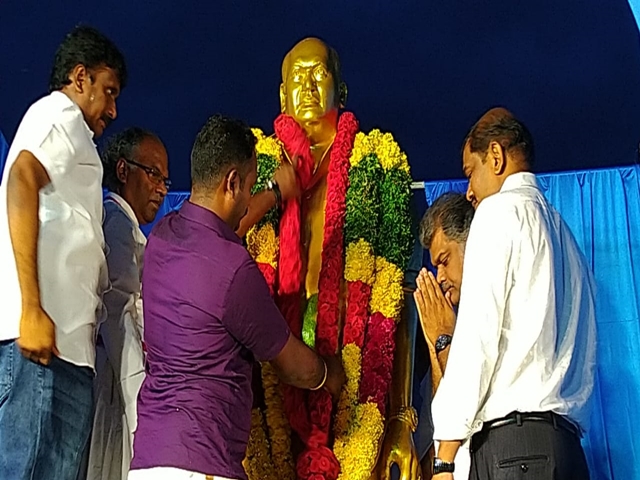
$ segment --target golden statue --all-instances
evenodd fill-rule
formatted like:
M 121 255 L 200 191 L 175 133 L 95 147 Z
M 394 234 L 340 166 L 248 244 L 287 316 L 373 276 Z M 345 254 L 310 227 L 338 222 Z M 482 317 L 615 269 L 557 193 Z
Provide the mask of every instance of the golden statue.
M 307 393 L 280 386 L 269 365 L 262 366 L 262 405 L 256 405 L 245 465 L 250 480 L 277 478 L 366 480 L 390 478 L 390 466 L 395 463 L 401 471 L 401 480 L 420 479 L 420 467 L 412 436 L 418 420 L 411 401 L 416 315 L 406 315 L 403 281 L 413 240 L 409 210 L 410 180 L 407 158 L 390 135 L 375 130 L 367 134 L 360 132 L 354 114 L 342 111 L 348 91 L 342 80 L 337 52 L 320 40 L 310 37 L 298 43 L 283 59 L 280 101 L 282 113 L 275 123 L 275 135 L 267 136 L 257 129 L 258 177 L 256 192 L 266 187 L 280 163 L 294 164 L 301 193 L 297 199 L 285 199 L 280 212 L 275 207 L 247 232 L 247 247 L 256 260 L 293 331 L 323 356 L 341 354 L 348 381 L 337 406 L 322 392 Z M 264 196 L 272 202 L 250 207 L 248 219 L 259 217 L 273 205 L 273 196 Z

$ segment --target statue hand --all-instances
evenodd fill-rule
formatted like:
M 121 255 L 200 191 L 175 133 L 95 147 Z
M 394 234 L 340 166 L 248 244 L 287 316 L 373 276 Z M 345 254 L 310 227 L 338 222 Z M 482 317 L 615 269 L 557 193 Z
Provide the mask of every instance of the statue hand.
M 380 480 L 392 480 L 391 471 L 393 464 L 397 465 L 400 472 L 399 480 L 421 480 L 422 478 L 419 458 L 413 440 L 413 435 L 414 427 L 417 422 L 414 417 L 413 423 L 399 418 L 391 419 L 384 436 L 381 454 L 378 464 Z M 412 409 L 411 415 L 415 415 L 415 410 Z
M 417 278 L 417 288 L 414 294 L 416 305 L 423 331 L 427 341 L 431 345 L 435 345 L 438 336 L 442 334 L 452 334 L 454 329 L 456 317 L 449 295 L 445 295 L 431 272 L 427 272 L 424 268 L 419 274 Z

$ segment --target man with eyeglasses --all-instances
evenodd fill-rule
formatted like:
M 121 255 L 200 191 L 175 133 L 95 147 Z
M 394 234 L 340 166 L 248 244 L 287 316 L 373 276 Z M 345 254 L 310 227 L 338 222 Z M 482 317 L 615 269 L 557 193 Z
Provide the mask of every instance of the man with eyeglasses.
M 144 375 L 143 321 L 141 291 L 142 262 L 146 239 L 139 226 L 153 221 L 170 185 L 168 177 L 168 159 L 165 147 L 155 134 L 134 126 L 110 138 L 101 155 L 104 170 L 103 185 L 108 191 L 104 201 L 105 217 L 103 228 L 108 249 L 106 257 L 112 289 L 105 294 L 104 299 L 108 314 L 107 320 L 100 326 L 96 355 L 96 410 L 90 450 L 87 480 L 113 480 L 127 477 L 132 454 L 133 436 L 137 425 L 136 400 Z

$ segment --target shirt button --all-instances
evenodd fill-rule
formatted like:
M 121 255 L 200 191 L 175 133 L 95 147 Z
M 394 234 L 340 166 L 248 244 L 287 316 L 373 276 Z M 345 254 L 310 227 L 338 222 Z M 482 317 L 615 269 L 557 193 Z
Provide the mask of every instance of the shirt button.
M 527 472 L 529 467 L 528 466 L 527 464 L 521 464 L 520 469 L 521 467 L 522 472 Z

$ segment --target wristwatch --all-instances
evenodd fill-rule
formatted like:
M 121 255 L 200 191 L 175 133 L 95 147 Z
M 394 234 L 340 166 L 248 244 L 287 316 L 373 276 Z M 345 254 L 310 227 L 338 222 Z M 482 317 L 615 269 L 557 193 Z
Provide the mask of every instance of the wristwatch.
M 433 475 L 444 473 L 453 473 L 455 469 L 455 462 L 446 462 L 436 457 L 433 462 Z
M 276 200 L 276 206 L 278 210 L 281 210 L 282 206 L 282 197 L 280 189 L 277 183 L 274 179 L 271 179 L 267 181 L 266 186 L 268 191 L 272 191 L 274 193 Z
M 436 353 L 439 353 L 445 349 L 449 346 L 452 340 L 452 336 L 447 334 L 441 334 L 437 339 L 435 345 Z

